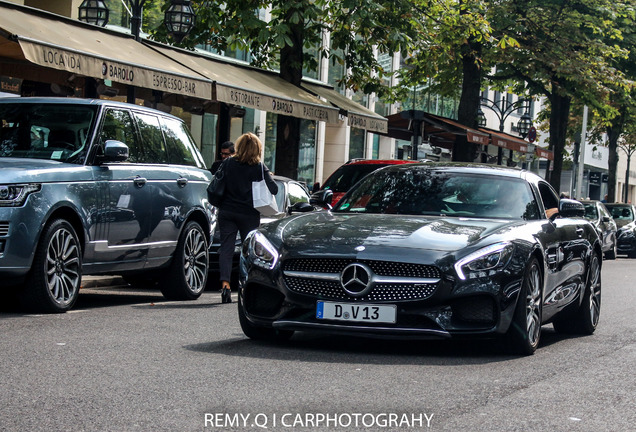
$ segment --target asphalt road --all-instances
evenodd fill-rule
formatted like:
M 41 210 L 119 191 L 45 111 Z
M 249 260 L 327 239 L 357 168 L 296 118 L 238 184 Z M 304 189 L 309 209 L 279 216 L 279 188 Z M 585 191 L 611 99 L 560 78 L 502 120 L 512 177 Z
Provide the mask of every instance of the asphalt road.
M 512 357 L 492 342 L 434 342 L 390 341 L 296 334 L 289 343 L 279 345 L 253 342 L 244 337 L 239 327 L 235 304 L 221 304 L 219 292 L 205 292 L 197 302 L 165 302 L 159 292 L 119 287 L 84 288 L 74 311 L 58 315 L 24 315 L 5 305 L 0 313 L 0 431 L 166 431 L 247 430 L 289 431 L 420 430 L 445 431 L 636 431 L 636 318 L 636 260 L 621 258 L 604 262 L 601 322 L 594 336 L 568 338 L 554 333 L 551 326 L 544 326 L 541 346 L 533 357 Z

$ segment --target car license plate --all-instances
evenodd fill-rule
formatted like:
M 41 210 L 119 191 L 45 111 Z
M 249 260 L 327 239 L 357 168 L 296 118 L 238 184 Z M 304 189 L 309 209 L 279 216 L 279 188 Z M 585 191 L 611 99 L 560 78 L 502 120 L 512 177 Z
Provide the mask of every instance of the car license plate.
M 392 323 L 396 322 L 396 305 L 381 305 L 363 304 L 341 303 L 317 301 L 317 305 L 316 318 L 321 319 L 325 319 L 360 322 L 369 322 Z

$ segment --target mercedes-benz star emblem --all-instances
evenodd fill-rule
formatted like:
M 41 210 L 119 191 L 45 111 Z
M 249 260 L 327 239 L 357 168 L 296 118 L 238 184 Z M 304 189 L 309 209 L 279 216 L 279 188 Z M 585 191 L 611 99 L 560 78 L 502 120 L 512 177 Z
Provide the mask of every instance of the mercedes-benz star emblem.
M 360 297 L 366 295 L 372 288 L 374 284 L 372 278 L 372 270 L 364 264 L 356 263 L 352 263 L 343 270 L 340 277 L 341 284 L 346 292 L 351 296 Z

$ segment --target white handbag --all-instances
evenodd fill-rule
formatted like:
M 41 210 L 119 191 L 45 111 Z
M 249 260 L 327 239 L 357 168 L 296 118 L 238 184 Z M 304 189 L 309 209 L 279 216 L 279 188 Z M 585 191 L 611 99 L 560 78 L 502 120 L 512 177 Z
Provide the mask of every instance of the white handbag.
M 268 189 L 264 176 L 264 169 L 261 163 L 262 173 L 262 180 L 260 181 L 252 182 L 253 206 L 264 216 L 271 216 L 276 215 L 279 211 L 275 197 Z

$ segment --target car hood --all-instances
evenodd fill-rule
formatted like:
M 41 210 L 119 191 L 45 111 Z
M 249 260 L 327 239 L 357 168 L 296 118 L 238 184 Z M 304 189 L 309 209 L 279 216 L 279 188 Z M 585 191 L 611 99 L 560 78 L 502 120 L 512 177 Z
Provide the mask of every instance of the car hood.
M 0 158 L 0 184 L 10 184 L 35 182 L 68 181 L 74 179 L 78 179 L 76 174 L 89 171 L 89 168 L 81 165 L 70 164 L 52 160 L 38 159 L 14 158 Z
M 366 250 L 368 254 L 378 253 L 384 256 L 395 254 L 401 255 L 412 253 L 415 249 L 419 252 L 428 251 L 444 254 L 457 251 L 478 243 L 486 237 L 503 237 L 505 231 L 525 222 L 506 220 L 394 215 L 364 214 L 342 214 L 327 212 L 317 212 L 281 220 L 277 223 L 269 224 L 265 229 L 276 242 L 282 240 L 282 245 L 289 254 L 302 254 L 359 255 L 360 250 Z

